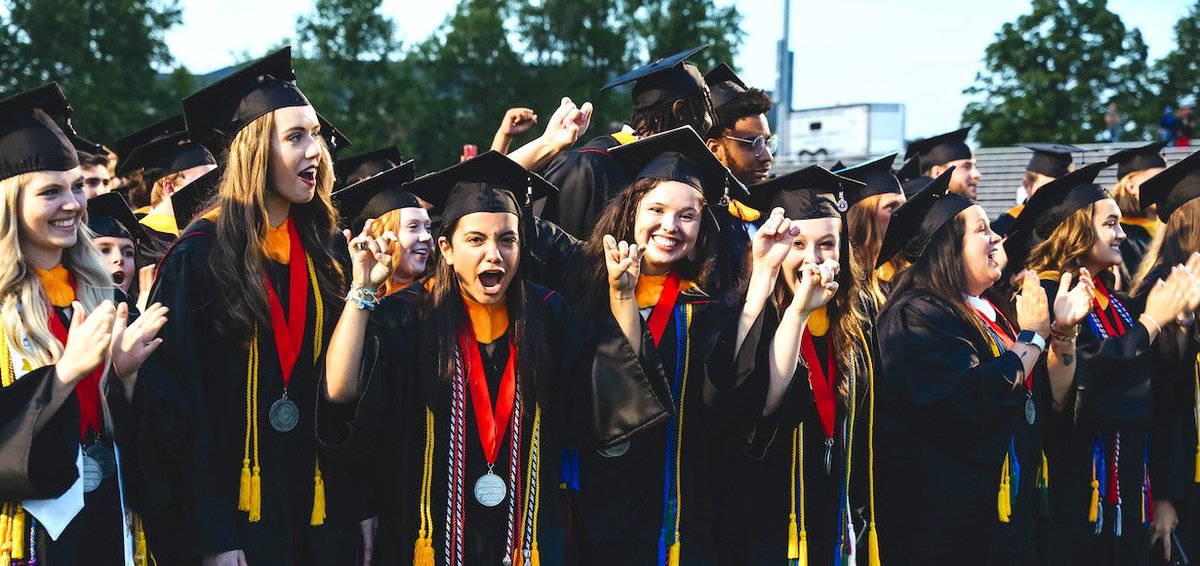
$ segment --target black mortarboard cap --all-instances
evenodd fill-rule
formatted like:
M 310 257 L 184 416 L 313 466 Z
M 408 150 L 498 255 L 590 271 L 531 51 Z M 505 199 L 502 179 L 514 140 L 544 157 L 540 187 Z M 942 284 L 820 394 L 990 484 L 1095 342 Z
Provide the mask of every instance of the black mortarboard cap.
M 958 160 L 971 158 L 973 153 L 966 143 L 971 128 L 970 126 L 910 143 L 907 148 L 905 155 L 906 159 L 916 156 L 919 156 L 919 170 L 923 172 L 934 166 L 942 165 Z
M 704 80 L 708 87 L 714 108 L 718 108 L 732 101 L 737 95 L 747 92 L 747 86 L 726 63 L 721 63 L 704 75 Z
M 914 156 L 907 159 L 899 169 L 895 173 L 898 179 L 902 184 L 921 177 L 919 162 L 919 157 Z
M 620 85 L 635 81 L 632 94 L 635 109 L 642 109 L 676 100 L 698 91 L 706 89 L 705 81 L 695 66 L 685 62 L 687 58 L 709 46 L 701 45 L 659 60 L 629 72 L 611 81 L 602 87 L 601 91 L 613 88 Z
M 1055 178 L 1063 176 L 1070 172 L 1069 168 L 1073 161 L 1073 153 L 1087 151 L 1073 145 L 1044 143 L 1024 143 L 1019 145 L 1031 150 L 1033 154 L 1025 170 Z
M 1189 201 L 1200 197 L 1200 151 L 1197 151 L 1139 185 L 1139 196 L 1142 209 L 1157 204 L 1157 214 L 1162 221 L 1166 222 L 1171 213 Z
M 137 147 L 147 144 L 157 138 L 184 132 L 187 130 L 183 114 L 176 114 L 143 127 L 119 139 L 111 145 L 121 162 L 128 158 Z M 119 163 L 118 168 L 122 168 Z
M 716 157 L 689 125 L 653 135 L 631 143 L 612 148 L 608 153 L 631 179 L 651 178 L 678 181 L 688 184 L 700 191 L 710 206 L 724 206 L 725 197 L 741 199 L 749 195 L 748 191 Z
M 999 216 L 990 222 L 990 226 L 991 230 L 1003 238 L 1009 236 L 1010 231 L 1015 223 L 1016 218 L 1007 213 L 1003 213 Z
M 339 130 L 321 114 L 317 113 L 321 134 L 325 139 L 330 150 L 334 155 L 339 151 L 351 146 L 351 141 L 344 133 Z
M 1100 171 L 1109 166 L 1108 162 L 1095 162 L 1043 185 L 1027 200 L 1015 221 L 1008 231 L 1005 247 L 1011 266 L 1021 266 L 1033 247 L 1049 238 L 1053 231 L 1075 212 L 1097 201 L 1111 197 L 1107 190 L 1094 182 Z
M 183 100 L 184 113 L 190 138 L 209 147 L 224 149 L 236 134 L 250 122 L 278 108 L 310 105 L 307 98 L 294 83 L 296 76 L 292 67 L 290 47 L 285 47 L 240 69 L 191 95 Z
M 128 155 L 123 157 L 117 171 L 118 176 L 126 177 L 137 169 L 142 169 L 144 182 L 148 187 L 153 186 L 156 181 L 167 176 L 198 166 L 215 164 L 216 162 L 212 155 L 204 146 L 190 142 L 185 131 L 157 138 L 136 148 Z
M 787 218 L 794 220 L 803 220 L 819 218 L 840 218 L 846 202 L 842 194 L 846 191 L 865 186 L 862 182 L 842 176 L 817 165 L 811 165 L 802 169 L 756 184 L 750 196 L 742 199 L 745 203 L 762 211 L 768 211 L 776 207 L 782 207 Z
M 219 183 L 224 171 L 223 167 L 218 167 L 210 171 L 174 192 L 170 198 L 177 226 L 181 232 L 195 217 L 202 209 L 206 207 L 217 193 Z
M 356 234 L 361 231 L 367 220 L 377 218 L 388 212 L 403 208 L 420 208 L 421 204 L 413 194 L 400 187 L 414 179 L 415 165 L 413 159 L 402 164 L 362 180 L 333 193 L 332 198 L 345 224 Z
M 558 192 L 557 188 L 539 175 L 529 171 L 503 154 L 493 150 L 437 172 L 430 173 L 405 184 L 402 188 L 431 204 L 441 213 L 441 235 L 459 219 L 468 214 L 479 212 L 507 212 L 521 217 L 523 206 Z
M 860 182 L 864 184 L 862 188 L 848 190 L 845 195 L 849 207 L 866 198 L 876 195 L 890 193 L 903 194 L 903 189 L 897 177 L 891 170 L 898 153 L 892 153 L 882 157 L 835 171 L 840 175 Z
M 98 236 L 106 236 L 131 239 L 136 243 L 144 240 L 146 233 L 122 195 L 115 192 L 110 192 L 93 197 L 87 201 L 88 227 Z
M 72 110 L 57 82 L 46 85 L 10 96 L 0 101 L 0 181 L 21 174 L 39 171 L 67 171 L 79 165 L 77 153 L 67 136 L 52 117 L 69 118 Z
M 349 157 L 339 159 L 334 168 L 336 180 L 335 187 L 346 187 L 399 165 L 404 161 L 400 151 L 393 145 Z
M 65 132 L 68 138 L 71 142 L 78 154 L 86 154 L 94 156 L 107 156 L 108 153 L 101 144 L 82 137 L 74 133 Z
M 837 160 L 830 169 L 830 171 L 837 172 L 847 168 L 846 164 L 842 160 Z
M 913 262 L 923 255 L 929 242 L 945 225 L 962 211 L 975 204 L 972 200 L 964 196 L 947 192 L 951 175 L 955 169 L 951 167 L 892 213 L 887 231 L 881 245 L 881 250 L 876 263 L 877 268 L 885 264 L 898 254 L 903 253 L 906 260 Z
M 1161 153 L 1167 142 L 1160 141 L 1141 146 L 1122 150 L 1110 156 L 1107 161 L 1109 164 L 1118 163 L 1117 174 L 1117 179 L 1121 181 L 1127 174 L 1154 168 L 1166 167 L 1167 164 Z

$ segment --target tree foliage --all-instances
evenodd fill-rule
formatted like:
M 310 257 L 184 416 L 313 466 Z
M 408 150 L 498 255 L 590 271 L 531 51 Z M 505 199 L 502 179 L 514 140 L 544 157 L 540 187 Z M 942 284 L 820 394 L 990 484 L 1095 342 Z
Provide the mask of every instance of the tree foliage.
M 191 76 L 173 72 L 173 59 L 163 39 L 169 29 L 180 22 L 180 11 L 175 0 L 6 0 L 7 15 L 0 23 L 0 93 L 11 93 L 54 81 L 62 85 L 75 109 L 73 124 L 82 136 L 99 141 L 110 140 L 166 114 L 165 109 L 178 107 L 178 100 L 192 89 Z
M 1135 130 L 1142 131 L 1152 125 L 1146 109 L 1146 100 L 1151 91 L 1146 45 L 1138 29 L 1127 29 L 1118 15 L 1109 10 L 1106 0 L 1032 0 L 1031 12 L 1003 26 L 986 50 L 983 71 L 977 74 L 974 84 L 963 92 L 976 98 L 963 111 L 962 122 L 981 126 L 975 131 L 979 142 L 986 146 L 1032 141 L 1094 141 L 1104 129 L 1104 115 L 1108 102 L 1115 101 Z

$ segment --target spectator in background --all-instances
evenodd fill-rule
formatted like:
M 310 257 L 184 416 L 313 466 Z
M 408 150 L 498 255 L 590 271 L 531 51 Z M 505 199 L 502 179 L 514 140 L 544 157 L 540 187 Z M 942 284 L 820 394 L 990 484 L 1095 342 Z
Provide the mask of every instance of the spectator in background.
M 1110 101 L 1107 106 L 1105 117 L 1106 132 L 1105 141 L 1112 143 L 1120 142 L 1120 135 L 1123 124 L 1123 117 L 1120 113 L 1115 101 Z
M 109 192 L 111 175 L 108 168 L 109 160 L 107 155 L 78 152 L 83 178 L 83 187 L 85 195 L 89 199 Z
M 1173 138 L 1176 119 L 1174 112 L 1171 106 L 1165 106 L 1160 121 L 1160 141 L 1170 142 Z
M 1173 128 L 1172 145 L 1179 147 L 1187 147 L 1193 134 L 1194 126 L 1194 120 L 1191 107 L 1180 107 L 1177 112 L 1177 116 Z

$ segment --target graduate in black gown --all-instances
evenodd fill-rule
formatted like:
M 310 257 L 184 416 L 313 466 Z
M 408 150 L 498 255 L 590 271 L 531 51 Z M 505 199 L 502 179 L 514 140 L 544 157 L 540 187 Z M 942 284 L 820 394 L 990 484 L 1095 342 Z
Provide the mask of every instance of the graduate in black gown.
M 594 564 L 710 564 L 718 561 L 717 548 L 722 542 L 713 517 L 711 471 L 717 434 L 733 434 L 734 428 L 748 432 L 763 413 L 767 374 L 754 372 L 764 313 L 713 300 L 695 282 L 703 280 L 721 236 L 707 206 L 727 206 L 726 194 L 737 195 L 741 186 L 688 126 L 613 149 L 612 156 L 634 180 L 604 213 L 582 252 L 587 261 L 574 284 L 568 284 L 565 291 L 589 313 L 602 313 L 607 301 L 600 292 L 604 275 L 597 266 L 609 238 L 645 249 L 635 297 L 644 325 L 642 347 L 664 371 L 670 388 L 659 392 L 672 408 L 672 417 L 643 428 L 617 446 L 578 448 L 580 555 Z
M 191 224 L 161 262 L 152 296 L 177 313 L 164 330 L 165 343 L 145 369 L 132 407 L 137 449 L 125 453 L 140 479 L 130 498 L 146 517 L 147 535 L 161 563 L 184 564 L 354 564 L 358 524 L 338 495 L 343 481 L 356 481 L 355 472 L 334 458 L 318 458 L 313 426 L 318 361 L 333 325 L 344 287 L 342 270 L 331 254 L 331 241 L 341 240 L 329 195 L 333 177 L 327 131 L 296 84 L 287 48 L 248 66 L 184 100 L 191 139 L 225 149 L 215 152 L 225 163 L 214 205 Z
M 952 166 L 956 173 L 949 183 L 949 192 L 967 197 L 973 200 L 977 198 L 976 192 L 981 176 L 974 154 L 966 142 L 972 127 L 968 126 L 954 131 L 933 136 L 910 143 L 906 149 L 905 158 L 909 160 L 902 169 L 903 176 L 912 180 L 912 191 L 905 180 L 905 192 L 911 196 Z
M 93 241 L 101 255 L 102 260 L 111 275 L 112 284 L 125 295 L 136 297 L 138 291 L 136 276 L 137 271 L 136 260 L 139 243 L 146 239 L 146 233 L 121 194 L 111 192 L 93 197 L 87 201 L 88 217 L 88 226 L 94 234 Z
M 1162 327 L 1162 334 L 1154 343 L 1151 358 L 1154 419 L 1150 446 L 1151 478 L 1154 488 L 1154 508 L 1150 537 L 1152 564 L 1159 555 L 1165 560 L 1187 553 L 1189 559 L 1200 545 L 1200 516 L 1197 457 L 1200 440 L 1197 436 L 1197 371 L 1200 366 L 1200 336 L 1194 313 Z M 1194 153 L 1140 186 L 1139 194 L 1145 208 L 1154 205 L 1165 226 L 1148 251 L 1145 273 L 1140 273 L 1133 292 L 1135 301 L 1143 300 L 1158 281 L 1170 277 L 1171 266 L 1190 262 L 1200 248 L 1200 153 Z
M 443 210 L 436 270 L 427 288 L 416 284 L 379 302 L 380 288 L 393 270 L 395 234 L 371 237 L 371 220 L 351 243 L 355 282 L 331 343 L 318 432 L 329 449 L 367 453 L 393 472 L 382 478 L 378 560 L 388 563 L 444 564 L 565 563 L 564 517 L 556 499 L 562 447 L 567 440 L 578 446 L 617 444 L 630 432 L 667 417 L 667 407 L 657 395 L 665 386 L 657 367 L 639 360 L 641 329 L 633 299 L 640 254 L 636 247 L 612 245 L 606 264 L 611 305 L 607 315 L 588 322 L 572 311 L 557 293 L 524 280 L 521 272 L 529 243 L 524 241 L 528 198 L 544 197 L 554 187 L 497 152 L 491 152 L 419 179 L 403 187 Z M 391 190 L 396 199 L 409 199 L 406 209 L 417 205 L 414 195 Z
M 902 252 L 912 265 L 899 273 L 876 326 L 881 364 L 877 371 L 876 475 L 880 556 L 885 564 L 1030 564 L 1034 555 L 1033 520 L 1036 478 L 1040 463 L 1031 375 L 1050 330 L 1045 294 L 1035 281 L 1026 281 L 1014 321 L 1006 318 L 999 307 L 980 296 L 1002 276 L 996 254 L 1001 239 L 991 231 L 984 210 L 965 196 L 946 192 L 953 171 L 947 170 L 893 214 L 877 265 Z
M 1028 257 L 1024 266 L 1037 273 L 1047 294 L 1059 295 L 1067 274 L 1095 274 L 1093 303 L 1078 325 L 1055 314 L 1055 353 L 1072 368 L 1070 381 L 1051 380 L 1053 402 L 1041 425 L 1049 467 L 1048 564 L 1145 564 L 1148 558 L 1147 529 L 1153 514 L 1153 474 L 1147 448 L 1152 420 L 1150 349 L 1161 328 L 1183 313 L 1187 302 L 1171 295 L 1178 288 L 1189 289 L 1188 273 L 1173 277 L 1169 289 L 1152 291 L 1142 303 L 1113 290 L 1111 268 L 1122 263 L 1119 245 L 1124 238 L 1118 205 L 1104 188 L 1093 183 L 1105 162 L 1091 164 L 1042 187 L 1026 204 L 1007 243 L 1010 258 Z M 1073 350 L 1059 349 L 1063 338 L 1076 342 Z
M 141 363 L 162 342 L 154 337 L 165 322 L 165 310 L 156 304 L 139 320 L 128 325 L 129 305 L 113 306 L 125 296 L 116 290 L 84 224 L 86 210 L 83 179 L 75 149 L 51 116 L 69 118 L 70 106 L 56 83 L 0 99 L 0 213 L 9 229 L 0 237 L 5 277 L 0 283 L 0 318 L 3 328 L 0 355 L 0 508 L 0 562 L 120 565 L 135 555 L 145 558 L 145 544 L 133 548 L 139 529 L 136 520 L 126 520 L 115 447 L 119 435 L 109 411 L 109 404 L 123 403 L 134 385 Z
M 1121 243 L 1122 263 L 1118 270 L 1121 276 L 1118 289 L 1129 293 L 1140 265 L 1152 241 L 1162 225 L 1154 202 L 1147 202 L 1149 208 L 1141 208 L 1140 186 L 1162 171 L 1168 165 L 1161 154 L 1166 142 L 1155 142 L 1146 145 L 1119 151 L 1108 158 L 1107 163 L 1117 165 L 1116 175 L 1118 182 L 1113 188 L 1112 195 L 1122 212 L 1121 223 L 1126 237 Z
M 871 350 L 865 298 L 857 282 L 861 280 L 835 199 L 865 188 L 860 182 L 839 176 L 815 165 L 757 185 L 747 202 L 764 211 L 779 206 L 791 223 L 781 240 L 781 279 L 769 288 L 748 288 L 746 302 L 771 297 L 765 333 L 772 336 L 770 358 L 781 364 L 777 371 L 772 364 L 771 386 L 765 403 L 769 409 L 749 440 L 740 434 L 721 438 L 721 451 L 714 461 L 714 504 L 722 543 L 719 549 L 725 564 L 781 564 L 802 558 L 809 564 L 845 563 L 856 554 L 855 540 L 865 533 L 855 510 L 865 505 L 856 494 L 864 474 L 852 477 L 852 466 L 866 467 L 867 426 L 866 407 Z M 783 365 L 782 360 L 797 360 L 791 365 Z M 790 380 L 799 381 L 791 392 Z
M 872 310 L 868 311 L 868 319 L 873 320 L 886 299 L 892 278 L 905 263 L 898 255 L 879 268 L 875 267 L 885 234 L 893 212 L 907 200 L 904 190 L 892 167 L 898 154 L 894 153 L 879 158 L 834 171 L 840 175 L 865 183 L 865 188 L 847 191 L 845 198 L 848 208 L 845 214 L 848 235 L 855 249 L 855 259 L 865 280 L 863 287 L 869 294 Z
M 545 178 L 560 189 L 535 208 L 538 216 L 556 224 L 576 238 L 585 239 L 611 199 L 630 182 L 629 176 L 607 155 L 611 149 L 649 135 L 688 125 L 698 132 L 707 132 L 715 122 L 709 92 L 704 80 L 694 65 L 686 62 L 687 58 L 707 47 L 703 45 L 675 54 L 629 72 L 607 83 L 601 90 L 606 90 L 634 81 L 632 96 L 634 110 L 627 126 L 619 131 L 593 139 L 580 148 L 555 157 L 541 171 Z

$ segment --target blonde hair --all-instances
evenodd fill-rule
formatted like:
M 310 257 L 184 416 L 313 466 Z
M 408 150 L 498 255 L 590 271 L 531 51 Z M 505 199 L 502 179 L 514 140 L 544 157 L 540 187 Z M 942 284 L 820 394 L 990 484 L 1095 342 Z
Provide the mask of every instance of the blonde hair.
M 847 230 L 863 280 L 863 287 L 878 308 L 886 301 L 887 295 L 877 269 L 875 267 L 885 234 L 878 232 L 875 219 L 877 208 L 884 195 L 878 194 L 862 199 L 851 206 L 846 216 Z M 886 264 L 891 266 L 894 275 L 907 265 L 902 254 L 897 254 Z
M 177 187 L 184 180 L 185 176 L 182 172 L 176 172 L 156 180 L 150 192 L 150 206 L 157 206 L 161 203 L 164 197 L 164 183 L 168 181 L 172 182 Z
M 1111 192 L 1111 196 L 1116 202 L 1121 212 L 1123 218 L 1136 218 L 1145 217 L 1139 202 L 1138 194 L 1134 190 L 1134 178 L 1142 171 L 1135 171 L 1125 175 L 1116 185 Z
M 1069 215 L 1051 234 L 1046 240 L 1036 245 L 1032 250 L 1026 263 L 1026 268 L 1041 274 L 1061 273 L 1067 271 L 1075 271 L 1082 267 L 1097 239 L 1093 225 L 1095 203 L 1091 203 Z
M 0 261 L 0 316 L 3 320 L 3 334 L 6 341 L 5 347 L 24 344 L 24 355 L 34 367 L 43 367 L 57 363 L 63 352 L 63 346 L 51 332 L 48 322 L 51 310 L 41 282 L 32 266 L 28 264 L 20 246 L 20 202 L 22 193 L 33 179 L 33 173 L 27 173 L 0 180 L 0 248 L 4 257 Z M 75 278 L 77 299 L 89 313 L 106 300 L 113 299 L 114 288 L 111 277 L 102 264 L 99 253 L 93 242 L 93 233 L 81 221 L 76 244 L 63 250 L 62 264 Z M 104 394 L 108 373 L 106 367 L 99 386 L 106 426 L 111 430 L 111 422 Z

